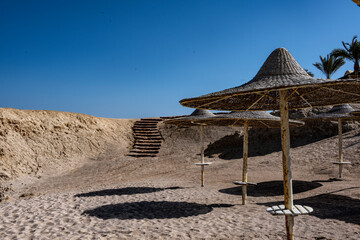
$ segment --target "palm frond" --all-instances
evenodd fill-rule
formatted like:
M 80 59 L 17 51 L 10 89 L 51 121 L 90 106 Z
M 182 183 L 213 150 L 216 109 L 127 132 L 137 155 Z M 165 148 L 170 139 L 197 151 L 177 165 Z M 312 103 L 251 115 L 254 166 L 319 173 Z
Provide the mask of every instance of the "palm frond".
M 342 41 L 342 46 L 343 44 L 344 49 L 334 49 L 331 54 L 338 57 L 342 57 L 353 62 L 354 62 L 355 66 L 357 66 L 359 65 L 360 57 L 360 40 L 359 42 L 356 35 L 355 35 L 352 40 L 351 43 L 346 43 Z
M 336 48 L 338 49 L 334 49 L 330 54 L 335 57 L 340 57 L 350 60 L 352 60 L 352 58 L 350 54 L 345 50 L 344 49 Z
M 344 66 L 345 62 L 342 57 L 337 57 L 331 54 L 329 54 L 324 58 L 320 56 L 320 61 L 322 62 L 317 62 L 314 64 L 313 65 L 317 68 L 329 79 L 333 73 L 334 74 L 343 64 Z
M 307 69 L 304 68 L 305 71 L 312 77 L 314 77 L 314 74 Z

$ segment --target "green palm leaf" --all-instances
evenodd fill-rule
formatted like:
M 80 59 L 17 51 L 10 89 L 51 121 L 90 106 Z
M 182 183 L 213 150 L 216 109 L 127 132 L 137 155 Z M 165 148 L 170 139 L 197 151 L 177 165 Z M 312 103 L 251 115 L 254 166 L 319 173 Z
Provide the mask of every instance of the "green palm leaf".
M 326 77 L 328 80 L 331 76 L 331 75 L 335 73 L 341 66 L 345 64 L 345 62 L 342 57 L 337 57 L 333 55 L 329 54 L 325 57 L 320 57 L 321 62 L 317 62 L 313 64 L 316 68 L 320 70 Z
M 358 78 L 359 71 L 360 51 L 360 43 L 357 38 L 357 36 L 354 36 L 351 43 L 346 43 L 342 41 L 342 46 L 343 44 L 344 49 L 334 49 L 331 54 L 332 55 L 336 57 L 341 57 L 343 58 L 351 61 L 354 62 L 354 66 L 355 78 Z

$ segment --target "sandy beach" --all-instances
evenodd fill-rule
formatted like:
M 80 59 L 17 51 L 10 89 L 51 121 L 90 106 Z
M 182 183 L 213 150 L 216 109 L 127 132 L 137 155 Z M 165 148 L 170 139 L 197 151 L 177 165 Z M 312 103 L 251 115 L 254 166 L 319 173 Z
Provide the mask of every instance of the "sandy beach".
M 205 131 L 207 151 L 206 160 L 214 163 L 205 170 L 205 188 L 200 188 L 200 169 L 192 164 L 199 161 L 197 128 L 188 129 L 161 125 L 160 129 L 164 139 L 159 155 L 153 158 L 136 158 L 127 156 L 130 144 L 120 151 L 116 148 L 100 148 L 98 157 L 87 158 L 73 168 L 66 168 L 59 174 L 47 174 L 46 170 L 30 174 L 23 174 L 3 182 L 4 186 L 8 186 L 12 189 L 5 193 L 8 198 L 0 203 L 0 227 L 1 239 L 285 239 L 284 218 L 270 215 L 265 208 L 283 202 L 281 159 L 281 150 L 268 151 L 264 154 L 255 147 L 249 157 L 248 176 L 249 180 L 258 184 L 248 188 L 248 205 L 241 205 L 241 188 L 231 183 L 235 180 L 241 180 L 241 153 L 234 149 L 217 148 L 217 152 L 209 146 L 222 146 L 224 142 L 241 140 L 241 128 L 209 128 Z M 294 200 L 295 204 L 303 204 L 315 208 L 313 213 L 295 218 L 295 239 L 360 239 L 360 158 L 360 129 L 355 129 L 344 133 L 344 158 L 352 162 L 351 167 L 345 167 L 343 181 L 332 180 L 337 176 L 337 167 L 330 162 L 337 159 L 337 136 L 328 137 L 292 148 Z M 270 142 L 266 138 L 258 142 L 266 149 L 264 142 Z M 240 135 L 233 135 L 236 130 Z

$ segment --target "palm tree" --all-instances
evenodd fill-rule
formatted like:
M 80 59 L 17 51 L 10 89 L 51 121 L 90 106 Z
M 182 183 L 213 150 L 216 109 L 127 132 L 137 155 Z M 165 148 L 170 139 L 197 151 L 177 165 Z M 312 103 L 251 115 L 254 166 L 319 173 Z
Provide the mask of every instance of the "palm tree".
M 341 66 L 345 64 L 345 62 L 342 57 L 336 57 L 330 54 L 329 54 L 324 58 L 320 56 L 321 63 L 319 62 L 314 63 L 316 64 L 312 64 L 317 68 L 325 75 L 327 79 L 330 79 L 331 75 L 335 73 Z
M 334 49 L 331 54 L 335 56 L 336 57 L 341 57 L 351 61 L 354 62 L 354 68 L 355 78 L 358 78 L 359 71 L 360 51 L 360 43 L 357 39 L 357 36 L 354 36 L 351 43 L 344 43 L 342 40 L 343 47 L 346 49 Z
M 314 74 L 307 69 L 304 68 L 305 71 L 312 77 L 314 77 Z

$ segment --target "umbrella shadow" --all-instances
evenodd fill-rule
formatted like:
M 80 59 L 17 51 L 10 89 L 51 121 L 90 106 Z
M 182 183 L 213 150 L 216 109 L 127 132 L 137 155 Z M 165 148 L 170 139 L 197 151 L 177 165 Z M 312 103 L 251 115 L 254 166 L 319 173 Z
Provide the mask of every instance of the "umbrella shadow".
M 298 200 L 294 200 L 294 204 L 304 205 L 312 207 L 315 211 L 310 214 L 321 219 L 334 219 L 346 222 L 355 224 L 360 225 L 360 199 L 356 199 L 346 196 L 336 194 L 332 193 L 326 193 Z M 269 207 L 275 205 L 283 204 L 283 202 L 270 202 L 266 203 L 256 203 L 259 205 L 264 205 Z
M 144 201 L 140 202 L 136 202 L 106 205 L 95 208 L 95 209 L 86 210 L 81 214 L 84 215 L 93 216 L 104 220 L 109 219 L 119 219 L 123 220 L 132 219 L 162 219 L 177 218 L 195 216 L 209 213 L 215 208 L 226 208 L 234 206 L 230 204 L 212 204 L 210 205 L 194 203 L 182 202 L 177 202 L 161 201 L 157 202 L 151 201 Z
M 330 137 L 337 135 L 337 126 L 328 122 L 314 122 L 308 123 L 303 127 L 294 128 L 290 129 L 291 143 L 291 148 L 302 146 L 323 140 Z M 248 157 L 263 156 L 275 152 L 281 151 L 281 134 L 279 129 L 264 129 L 252 128 L 249 131 Z M 243 136 L 236 132 L 234 134 L 225 136 L 213 143 L 209 144 L 205 150 L 205 154 L 208 158 L 215 154 L 219 154 L 218 157 L 225 160 L 238 159 L 242 158 L 243 152 Z
M 283 181 L 269 181 L 267 182 L 261 182 L 254 186 L 249 185 L 247 189 L 247 195 L 250 196 L 254 197 L 273 196 L 280 196 L 284 194 L 283 191 Z M 318 182 L 311 182 L 294 180 L 293 183 L 293 193 L 295 194 L 304 192 L 312 190 L 322 186 L 322 184 Z M 227 194 L 236 195 L 242 195 L 242 188 L 240 185 L 239 187 L 235 187 L 223 189 L 219 190 L 219 192 Z
M 167 190 L 171 190 L 182 189 L 181 187 L 172 187 L 164 188 L 144 187 L 125 187 L 127 188 L 111 189 L 107 189 L 96 191 L 94 191 L 86 193 L 76 194 L 75 197 L 88 197 L 103 196 L 122 195 L 126 195 L 143 194 L 161 191 Z

